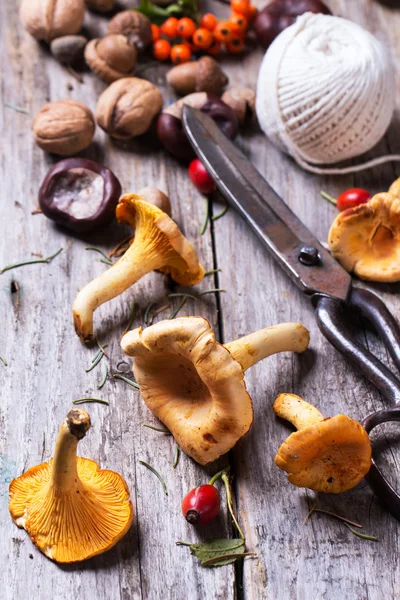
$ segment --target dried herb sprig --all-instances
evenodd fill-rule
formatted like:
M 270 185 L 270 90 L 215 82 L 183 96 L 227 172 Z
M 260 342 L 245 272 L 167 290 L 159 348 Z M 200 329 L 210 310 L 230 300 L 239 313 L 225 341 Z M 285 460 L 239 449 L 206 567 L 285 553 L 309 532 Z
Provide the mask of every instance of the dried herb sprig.
M 203 296 L 207 294 L 213 293 L 217 293 L 226 292 L 226 289 L 220 288 L 216 288 L 208 290 L 207 290 L 200 292 L 199 291 L 198 297 Z
M 229 205 L 226 205 L 224 209 L 219 213 L 215 215 L 214 214 L 211 218 L 212 221 L 215 221 L 219 219 L 225 215 L 228 211 L 229 209 Z
M 109 265 L 113 265 L 114 264 L 110 259 L 105 252 L 98 248 L 91 246 L 88 247 L 85 247 L 85 250 L 94 251 L 100 254 L 103 258 L 104 259 L 100 261 L 102 262 Z
M 103 389 L 101 388 L 105 385 L 108 375 L 108 368 L 106 364 L 104 362 L 103 375 L 101 381 L 97 387 L 98 390 Z
M 6 368 L 8 365 L 8 364 L 4 357 L 0 355 L 0 360 Z
M 25 114 L 28 115 L 30 114 L 28 110 L 24 108 L 9 102 L 4 102 L 3 104 L 4 106 L 13 110 L 19 113 Z
M 217 269 L 212 269 L 205 272 L 204 275 L 204 276 L 208 276 L 212 274 L 214 274 L 218 272 L 220 272 L 223 270 L 220 268 L 215 268 Z
M 60 248 L 59 250 L 52 255 L 48 257 L 44 258 L 40 258 L 29 260 L 23 261 L 13 264 L 5 266 L 4 268 L 0 270 L 0 274 L 12 269 L 28 265 L 39 263 L 49 263 L 60 254 L 63 249 L 64 248 Z
M 139 461 L 140 465 L 141 464 L 151 471 L 159 480 L 162 486 L 165 495 L 169 495 L 167 490 L 166 485 L 162 477 L 156 469 L 144 461 L 140 460 Z
M 109 405 L 109 403 L 108 401 L 96 398 L 81 398 L 71 402 L 75 405 L 85 403 L 98 403 L 102 404 Z
M 378 541 L 377 537 L 361 533 L 354 529 L 352 527 L 363 528 L 363 526 L 335 513 L 323 509 L 319 509 L 313 506 L 310 510 L 305 519 L 304 524 L 307 522 L 310 517 L 314 512 L 318 512 L 329 515 L 336 519 L 340 521 L 356 536 L 366 540 L 374 541 Z
M 145 325 L 148 325 L 149 317 L 150 312 L 152 308 L 154 305 L 154 303 L 149 303 L 147 307 L 146 308 L 144 316 L 144 321 Z
M 361 533 L 354 529 L 347 523 L 345 521 L 344 525 L 355 535 L 360 538 L 371 541 L 379 541 L 377 537 Z
M 119 256 L 125 253 L 130 244 L 133 239 L 133 236 L 129 235 L 118 243 L 115 247 L 114 249 L 109 252 L 108 257 L 111 258 L 114 256 L 118 257 Z
M 192 299 L 196 301 L 198 298 L 197 296 L 187 293 L 183 293 L 172 293 L 168 294 L 168 298 L 179 297 L 183 297 Z
M 200 231 L 200 235 L 203 235 L 205 232 L 206 231 L 209 220 L 210 208 L 210 201 L 208 197 L 207 197 L 205 201 L 206 209 L 205 215 Z
M 148 428 L 157 432 L 163 433 L 168 435 L 172 435 L 170 431 L 168 429 L 164 429 L 153 426 L 152 425 L 143 423 L 141 426 L 144 427 Z
M 134 320 L 135 314 L 136 304 L 135 299 L 133 299 L 130 312 L 129 319 L 128 323 L 124 332 L 125 333 L 127 333 L 130 329 Z
M 172 463 L 173 469 L 176 469 L 177 466 L 179 461 L 180 455 L 180 449 L 178 445 L 176 445 L 174 456 L 173 465 Z
M 174 319 L 186 303 L 187 301 L 187 297 L 184 297 L 181 302 L 176 309 L 172 312 L 168 318 L 170 320 Z
M 120 379 L 127 383 L 133 387 L 137 388 L 135 389 L 140 389 L 139 385 L 134 381 L 120 374 L 113 374 L 112 377 L 118 379 Z

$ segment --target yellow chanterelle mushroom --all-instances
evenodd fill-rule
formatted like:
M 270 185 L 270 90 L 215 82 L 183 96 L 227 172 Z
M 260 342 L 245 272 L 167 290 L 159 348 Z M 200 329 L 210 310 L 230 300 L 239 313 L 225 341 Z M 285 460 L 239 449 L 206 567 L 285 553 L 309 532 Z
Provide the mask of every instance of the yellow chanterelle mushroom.
M 275 464 L 281 469 L 289 473 L 288 478 L 290 482 L 298 487 L 305 487 L 316 491 L 330 493 L 339 493 L 353 488 L 369 471 L 371 464 L 371 444 L 367 433 L 360 423 L 342 414 L 325 419 L 318 409 L 294 394 L 280 394 L 275 401 L 273 409 L 278 416 L 291 422 L 298 430 L 290 435 L 286 441 L 281 445 L 275 458 Z
M 46 556 L 60 563 L 70 563 L 83 560 L 102 553 L 114 546 L 125 534 L 131 526 L 133 515 L 133 510 L 125 480 L 118 474 L 109 470 L 100 470 L 94 461 L 76 456 L 78 441 L 83 438 L 90 426 L 90 416 L 83 410 L 74 409 L 69 412 L 59 431 L 54 453 L 54 458 L 50 461 L 29 469 L 22 475 L 10 483 L 10 513 L 15 523 L 26 530 L 33 541 Z
M 116 211 L 118 221 L 130 224 L 135 228 L 135 236 L 132 244 L 118 262 L 83 288 L 78 294 L 73 305 L 73 318 L 76 331 L 83 341 L 90 341 L 93 337 L 93 313 L 102 304 L 121 294 L 142 277 L 153 270 L 158 270 L 170 275 L 178 283 L 185 286 L 197 284 L 204 277 L 204 270 L 193 247 L 184 236 L 174 221 L 159 208 L 144 201 L 141 197 L 134 194 L 128 194 L 120 198 Z
M 201 464 L 206 464 L 213 461 L 230 450 L 249 430 L 253 420 L 252 401 L 246 389 L 244 378 L 244 371 L 269 355 L 284 351 L 304 352 L 309 344 L 309 332 L 299 323 L 285 323 L 264 329 L 224 345 L 217 342 L 207 320 L 201 317 L 183 317 L 160 322 L 145 329 L 139 328 L 128 333 L 122 338 L 121 347 L 127 355 L 135 357 L 133 371 L 140 388 L 141 395 L 149 408 L 169 429 L 184 452 Z

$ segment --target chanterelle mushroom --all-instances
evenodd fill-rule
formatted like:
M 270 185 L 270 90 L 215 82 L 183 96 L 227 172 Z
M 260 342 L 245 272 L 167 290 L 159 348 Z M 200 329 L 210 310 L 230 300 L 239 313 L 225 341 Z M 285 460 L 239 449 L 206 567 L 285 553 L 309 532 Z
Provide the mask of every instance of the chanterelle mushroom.
M 149 408 L 168 428 L 184 452 L 201 464 L 206 464 L 213 461 L 230 450 L 249 430 L 253 420 L 252 402 L 244 383 L 244 371 L 262 359 L 274 353 L 285 351 L 303 352 L 309 344 L 309 332 L 299 323 L 287 323 L 266 328 L 223 346 L 217 342 L 207 320 L 201 317 L 184 317 L 160 322 L 145 329 L 139 328 L 124 335 L 121 342 L 122 350 L 130 356 L 134 356 L 133 371 L 140 388 L 141 395 Z
M 331 227 L 328 239 L 329 247 L 333 256 L 347 271 L 352 272 L 360 278 L 366 280 L 385 282 L 400 281 L 400 198 L 393 195 L 399 187 L 395 181 L 388 193 L 377 193 L 369 202 L 339 213 Z
M 52 460 L 29 469 L 22 475 L 10 483 L 10 513 L 15 523 L 26 530 L 33 541 L 46 556 L 58 562 L 69 563 L 80 561 L 104 552 L 113 546 L 123 537 L 130 527 L 133 519 L 133 510 L 125 480 L 118 474 L 109 470 L 100 470 L 94 461 L 76 456 L 78 441 L 84 437 L 90 426 L 90 416 L 83 410 L 74 409 L 70 411 L 60 428 Z
M 116 211 L 117 220 L 135 226 L 135 236 L 132 244 L 117 263 L 83 288 L 78 294 L 73 305 L 74 328 L 83 341 L 90 341 L 93 336 L 93 314 L 97 307 L 122 293 L 147 273 L 157 270 L 170 275 L 178 283 L 185 286 L 197 284 L 204 277 L 204 270 L 193 247 L 184 236 L 174 221 L 159 208 L 144 201 L 141 197 L 134 194 L 126 194 L 120 198 Z
M 289 481 L 298 487 L 305 487 L 316 491 L 330 493 L 341 493 L 354 487 L 369 471 L 371 464 L 371 444 L 367 433 L 360 423 L 342 414 L 329 418 L 324 419 L 323 415 L 313 406 L 294 394 L 280 394 L 275 401 L 273 408 L 275 413 L 280 417 L 289 421 L 299 430 L 290 435 L 286 441 L 281 445 L 275 458 L 275 463 L 278 467 L 287 472 Z

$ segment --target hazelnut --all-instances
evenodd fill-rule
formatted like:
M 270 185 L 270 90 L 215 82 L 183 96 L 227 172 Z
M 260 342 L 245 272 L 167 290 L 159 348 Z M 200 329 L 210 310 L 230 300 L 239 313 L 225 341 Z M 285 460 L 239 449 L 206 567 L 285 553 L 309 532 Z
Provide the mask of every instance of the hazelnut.
M 142 134 L 148 130 L 154 118 L 161 109 L 163 102 L 160 90 L 149 81 L 133 77 L 118 80 L 113 83 L 101 94 L 96 107 L 96 118 L 100 127 L 112 137 L 119 139 L 127 140 Z
M 76 33 L 81 29 L 84 18 L 84 0 L 22 0 L 20 8 L 20 18 L 24 27 L 35 39 L 49 42 L 58 37 Z
M 109 34 L 121 34 L 126 36 L 131 43 L 141 50 L 147 47 L 151 42 L 152 37 L 151 24 L 150 20 L 146 16 L 139 12 L 134 10 L 128 10 L 117 13 L 109 23 Z
M 84 104 L 74 100 L 68 99 L 58 101 L 46 104 L 40 109 L 35 118 L 33 124 L 33 129 L 35 140 L 39 147 L 46 151 L 62 156 L 70 156 L 77 153 L 91 144 L 95 129 L 95 123 L 93 115 L 89 108 Z
M 230 88 L 222 95 L 221 100 L 231 107 L 237 117 L 240 124 L 249 123 L 256 120 L 256 113 L 255 109 L 256 95 L 255 91 L 250 88 Z
M 86 62 L 93 72 L 106 83 L 110 83 L 133 74 L 136 65 L 137 53 L 136 48 L 130 44 L 127 38 L 122 35 L 108 35 L 104 37 L 92 40 L 88 43 L 85 49 L 85 58 Z
M 67 35 L 53 40 L 50 45 L 50 49 L 53 56 L 61 63 L 65 65 L 71 65 L 81 58 L 88 39 L 80 35 Z
M 114 8 L 115 4 L 115 0 L 85 0 L 86 6 L 91 10 L 95 10 L 93 11 L 104 13 L 109 12 Z
M 143 198 L 147 202 L 159 208 L 169 216 L 171 216 L 171 204 L 168 196 L 160 190 L 154 188 L 148 187 L 140 189 L 137 193 L 137 195 Z
M 220 95 L 223 89 L 228 83 L 228 78 L 214 59 L 208 56 L 202 56 L 199 60 L 185 63 L 173 67 L 167 74 L 167 81 L 173 87 L 175 92 L 181 95 L 187 95 L 196 92 L 205 92 Z

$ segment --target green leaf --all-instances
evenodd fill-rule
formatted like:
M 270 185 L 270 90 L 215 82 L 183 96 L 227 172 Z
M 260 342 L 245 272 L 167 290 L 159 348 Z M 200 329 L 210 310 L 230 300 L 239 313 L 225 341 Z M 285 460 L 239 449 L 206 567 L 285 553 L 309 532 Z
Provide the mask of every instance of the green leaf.
M 185 16 L 193 18 L 195 21 L 199 21 L 199 15 L 196 0 L 178 0 L 166 7 L 162 7 L 155 4 L 149 0 L 141 0 L 140 5 L 135 9 L 146 15 L 153 23 L 160 24 L 171 16 Z
M 201 565 L 205 567 L 216 567 L 230 564 L 243 557 L 245 550 L 245 545 L 244 540 L 237 538 L 232 539 L 217 539 L 190 545 L 190 552 L 199 559 Z

